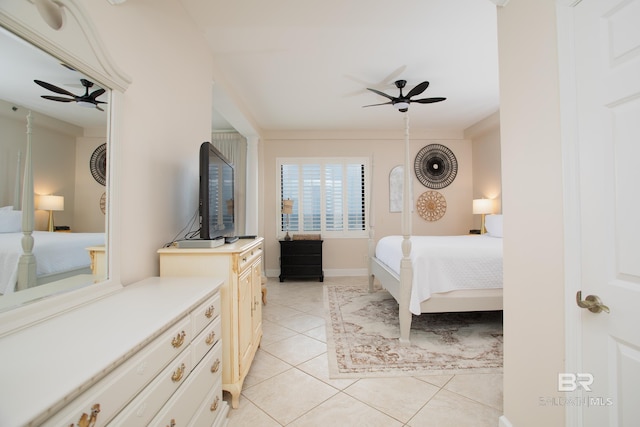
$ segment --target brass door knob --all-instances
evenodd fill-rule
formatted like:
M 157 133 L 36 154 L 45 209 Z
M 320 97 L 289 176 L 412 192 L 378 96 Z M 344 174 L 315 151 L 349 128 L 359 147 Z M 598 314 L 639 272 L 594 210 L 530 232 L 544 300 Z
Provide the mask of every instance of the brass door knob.
M 605 305 L 604 305 L 599 297 L 595 295 L 588 295 L 583 301 L 581 291 L 578 291 L 576 295 L 576 300 L 578 307 L 585 308 L 594 313 L 599 313 L 603 311 L 610 314 L 610 309 Z

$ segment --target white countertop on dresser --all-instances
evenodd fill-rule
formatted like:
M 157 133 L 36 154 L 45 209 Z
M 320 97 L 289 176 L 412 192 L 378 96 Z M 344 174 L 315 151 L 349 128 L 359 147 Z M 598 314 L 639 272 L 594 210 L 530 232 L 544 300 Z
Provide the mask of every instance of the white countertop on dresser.
M 52 409 L 57 410 L 88 388 L 163 332 L 176 320 L 184 315 L 215 293 L 223 282 L 209 278 L 193 277 L 185 278 L 153 277 L 127 286 L 100 299 L 18 332 L 0 338 L 0 426 L 22 425 Z

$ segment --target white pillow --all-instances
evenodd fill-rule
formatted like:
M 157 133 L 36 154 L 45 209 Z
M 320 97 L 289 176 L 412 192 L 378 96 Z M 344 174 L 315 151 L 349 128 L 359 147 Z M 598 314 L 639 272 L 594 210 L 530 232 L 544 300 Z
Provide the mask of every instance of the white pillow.
M 0 211 L 6 211 L 13 210 L 13 206 L 3 206 L 5 207 L 0 207 Z
M 22 211 L 6 210 L 2 209 L 4 210 L 0 210 L 0 233 L 7 233 L 20 232 L 22 229 L 21 225 L 22 223 Z
M 493 237 L 498 237 L 503 238 L 503 219 L 502 214 L 495 214 L 493 215 L 485 215 L 485 226 L 488 234 Z

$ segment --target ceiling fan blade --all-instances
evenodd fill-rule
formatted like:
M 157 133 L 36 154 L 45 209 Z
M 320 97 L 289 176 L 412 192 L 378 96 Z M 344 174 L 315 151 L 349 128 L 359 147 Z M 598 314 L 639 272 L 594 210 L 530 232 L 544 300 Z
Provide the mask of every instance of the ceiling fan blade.
M 366 105 L 362 107 L 364 108 L 367 107 L 376 106 L 385 105 L 389 105 L 393 103 L 391 101 L 389 102 L 377 104 Z
M 373 92 L 389 99 L 392 100 L 394 99 L 394 97 L 387 94 L 378 90 L 371 88 L 367 88 L 367 90 L 369 90 Z
M 75 100 L 76 99 L 72 99 L 54 96 L 42 95 L 41 97 L 45 99 L 61 102 L 74 102 Z
M 446 98 L 442 97 L 435 97 L 431 98 L 425 98 L 417 100 L 411 100 L 410 102 L 422 103 L 423 104 L 433 103 L 440 102 L 446 100 Z
M 74 97 L 76 96 L 72 93 L 64 89 L 58 87 L 46 82 L 38 80 L 34 80 L 34 82 L 44 88 L 56 93 L 68 95 Z
M 89 95 L 91 98 L 95 100 L 96 98 L 100 96 L 106 92 L 106 90 L 101 88 L 101 89 L 96 90 Z
M 417 85 L 412 89 L 409 92 L 406 96 L 408 98 L 418 95 L 425 91 L 429 85 L 429 81 L 425 81 Z

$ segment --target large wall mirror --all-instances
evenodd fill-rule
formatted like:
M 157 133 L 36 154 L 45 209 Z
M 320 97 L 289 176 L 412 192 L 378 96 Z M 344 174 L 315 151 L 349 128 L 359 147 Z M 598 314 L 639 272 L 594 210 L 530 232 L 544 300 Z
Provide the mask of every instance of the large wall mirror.
M 114 113 L 113 96 L 123 92 L 128 80 L 114 70 L 98 39 L 74 0 L 63 0 L 47 3 L 54 16 L 44 16 L 35 3 L 24 0 L 0 7 L 0 59 L 3 63 L 0 84 L 0 313 L 57 295 L 108 281 L 109 273 L 110 211 L 111 171 L 114 126 L 112 119 Z M 31 259 L 35 259 L 35 280 L 21 281 L 25 251 L 24 238 L 28 234 L 32 241 Z M 29 194 L 29 186 L 33 187 L 33 207 L 25 209 L 23 201 Z M 30 213 L 34 232 L 25 234 L 24 217 Z M 29 182 L 29 164 L 33 171 Z

